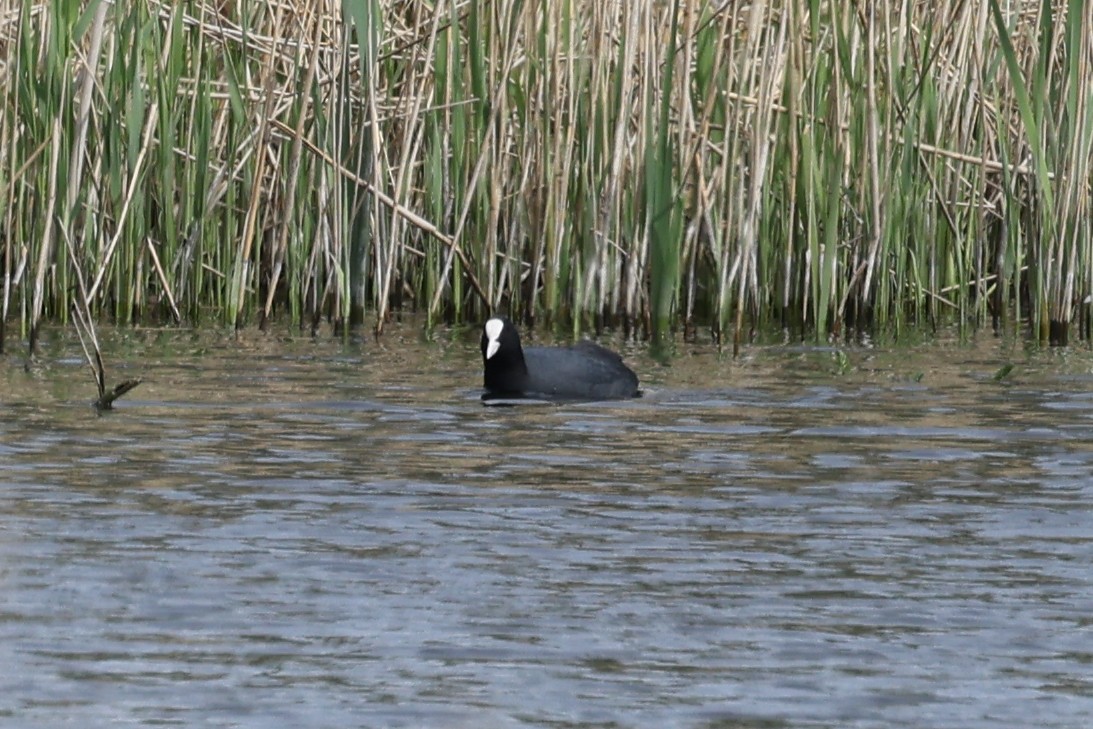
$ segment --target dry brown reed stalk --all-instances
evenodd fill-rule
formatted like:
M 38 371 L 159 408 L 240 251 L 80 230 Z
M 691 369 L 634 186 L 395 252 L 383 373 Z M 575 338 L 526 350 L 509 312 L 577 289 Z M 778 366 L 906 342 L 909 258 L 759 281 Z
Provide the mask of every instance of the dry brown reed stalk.
M 96 383 L 97 397 L 92 404 L 100 414 L 113 409 L 114 402 L 143 382 L 141 378 L 133 378 L 124 380 L 110 390 L 106 389 L 106 376 L 101 351 L 93 325 L 85 306 L 77 302 L 72 311 L 74 324 L 84 353 Z
M 74 274 L 77 285 L 79 297 L 72 303 L 72 320 L 97 388 L 97 399 L 92 403 L 99 413 L 112 409 L 116 400 L 139 385 L 143 381 L 139 378 L 125 380 L 110 390 L 106 390 L 106 375 L 102 355 L 89 305 L 88 291 L 78 256 L 67 230 L 62 228 L 60 233 L 64 240 L 67 256 L 74 266 Z

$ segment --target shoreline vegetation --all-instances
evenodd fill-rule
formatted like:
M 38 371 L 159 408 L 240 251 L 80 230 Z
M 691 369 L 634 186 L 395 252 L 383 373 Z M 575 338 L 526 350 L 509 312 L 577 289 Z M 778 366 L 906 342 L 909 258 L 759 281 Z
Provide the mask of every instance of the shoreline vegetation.
M 493 312 L 576 331 L 610 325 L 656 339 L 709 326 L 716 341 L 741 345 L 757 328 L 774 326 L 817 339 L 947 322 L 969 327 L 1026 321 L 1031 338 L 1065 345 L 1072 329 L 1089 338 L 1093 264 L 1090 218 L 1093 144 L 1093 18 L 1082 0 L 1012 0 L 900 2 L 636 0 L 440 1 L 349 0 L 66 2 L 0 0 L 0 307 L 0 349 L 11 326 L 35 348 L 39 325 L 47 321 L 169 322 L 264 327 L 273 317 L 306 327 L 382 326 L 398 310 L 425 312 L 429 323 L 481 321 Z

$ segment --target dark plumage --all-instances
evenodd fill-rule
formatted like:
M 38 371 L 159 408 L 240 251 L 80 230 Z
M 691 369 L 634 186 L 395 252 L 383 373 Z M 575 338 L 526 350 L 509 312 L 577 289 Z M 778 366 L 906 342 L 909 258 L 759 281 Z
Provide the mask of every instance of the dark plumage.
M 638 378 L 623 362 L 620 355 L 588 340 L 566 347 L 536 347 L 522 348 L 516 326 L 506 318 L 492 318 L 485 324 L 481 341 L 484 369 L 485 399 L 497 397 L 566 400 L 596 400 L 638 397 Z

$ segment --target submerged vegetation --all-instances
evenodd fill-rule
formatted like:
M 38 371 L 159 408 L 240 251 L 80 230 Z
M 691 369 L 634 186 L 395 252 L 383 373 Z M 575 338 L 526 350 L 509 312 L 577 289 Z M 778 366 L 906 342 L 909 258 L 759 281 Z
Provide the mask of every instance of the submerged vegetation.
M 492 310 L 579 327 L 616 322 L 653 335 L 705 325 L 737 343 L 768 323 L 823 337 L 859 328 L 887 330 L 945 319 L 968 325 L 1026 320 L 1034 337 L 1064 342 L 1074 323 L 1088 337 L 1093 274 L 1090 220 L 1093 141 L 1093 20 L 1082 0 L 1014 0 L 903 2 L 633 0 L 469 0 L 91 1 L 0 0 L 0 269 L 3 273 L 0 327 L 16 323 L 32 345 L 42 320 L 68 320 L 74 307 L 122 323 L 162 319 L 263 325 L 274 316 L 304 325 L 382 323 L 398 308 L 426 311 L 430 320 L 481 320 Z

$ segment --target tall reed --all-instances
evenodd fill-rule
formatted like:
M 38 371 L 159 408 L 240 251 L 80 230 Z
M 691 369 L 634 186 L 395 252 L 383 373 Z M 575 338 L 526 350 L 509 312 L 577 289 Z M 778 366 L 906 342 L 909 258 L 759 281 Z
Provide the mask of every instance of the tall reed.
M 1089 227 L 1093 141 L 1093 21 L 1082 0 L 847 4 L 821 0 L 621 2 L 587 0 L 424 2 L 417 0 L 285 0 L 275 3 L 143 0 L 137 3 L 0 1 L 0 220 L 2 324 L 15 322 L 33 347 L 41 321 L 63 320 L 84 296 L 92 315 L 125 323 L 158 320 L 263 325 L 278 318 L 311 327 L 372 321 L 378 333 L 394 309 L 423 310 L 431 322 L 476 320 L 495 310 L 579 328 L 618 323 L 659 338 L 703 325 L 738 344 L 767 325 L 822 338 L 861 329 L 894 333 L 918 324 L 1029 321 L 1035 337 L 1063 343 L 1077 318 L 1088 324 L 1093 262 Z

